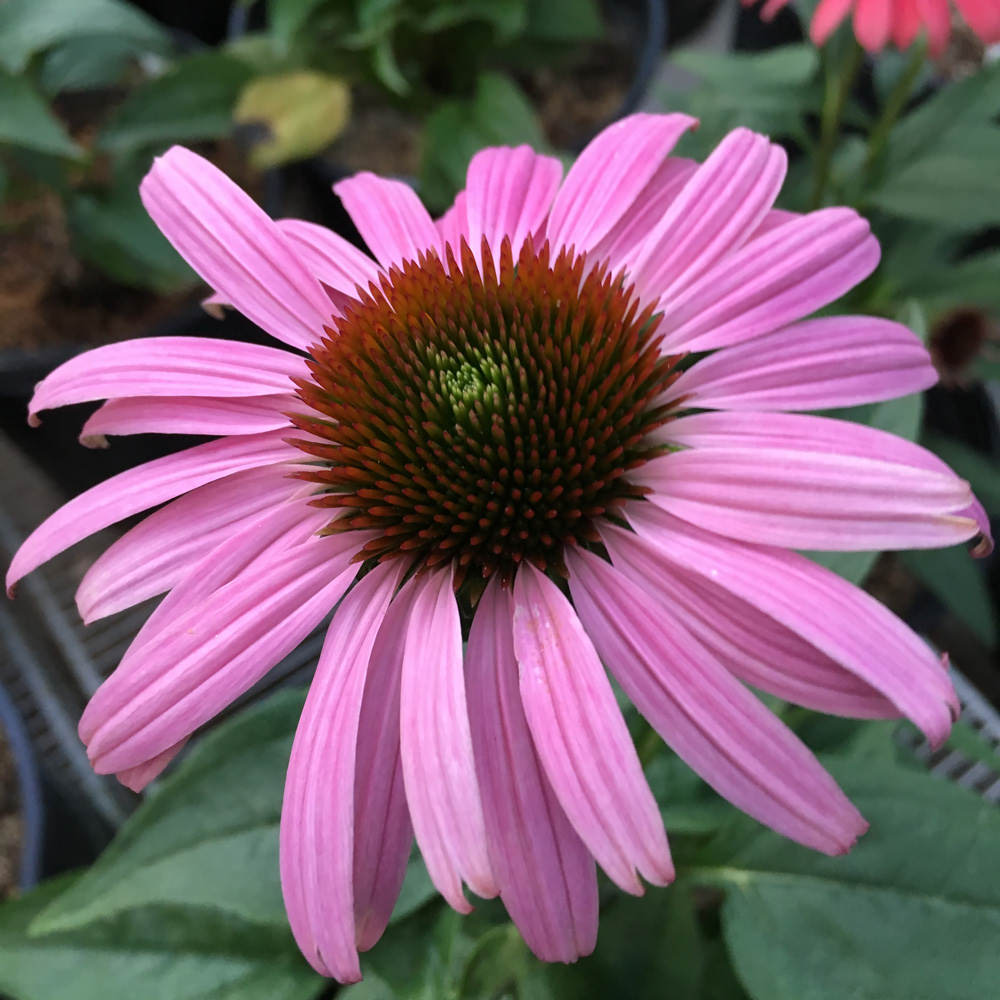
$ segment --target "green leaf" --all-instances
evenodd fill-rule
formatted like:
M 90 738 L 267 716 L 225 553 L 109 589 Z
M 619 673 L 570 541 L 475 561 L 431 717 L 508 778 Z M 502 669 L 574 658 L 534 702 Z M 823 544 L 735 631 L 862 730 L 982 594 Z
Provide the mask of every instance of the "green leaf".
M 510 42 L 524 31 L 528 18 L 528 0 L 438 0 L 426 14 L 419 15 L 414 19 L 422 33 L 439 32 L 471 22 L 484 22 L 490 26 L 498 42 Z
M 81 36 L 109 35 L 129 40 L 137 46 L 156 52 L 166 52 L 169 48 L 169 36 L 156 22 L 123 0 L 5 0 L 0 5 L 0 65 L 15 73 L 23 71 L 31 57 L 57 44 Z
M 82 152 L 71 139 L 59 121 L 53 116 L 44 100 L 33 88 L 27 79 L 8 75 L 0 70 L 0 144 L 6 143 L 34 151 L 66 157 L 78 157 Z M 4 6 L 0 3 L 0 18 Z
M 993 604 L 983 575 L 977 562 L 969 554 L 965 545 L 935 550 L 919 550 L 901 553 L 902 561 L 936 596 L 988 646 L 993 647 L 998 639 Z
M 306 23 L 313 12 L 323 4 L 324 0 L 268 0 L 267 7 L 268 26 L 271 34 L 286 52 L 291 46 L 294 38 Z
M 240 92 L 252 75 L 251 69 L 235 56 L 214 52 L 194 54 L 179 62 L 166 74 L 148 82 L 134 90 L 113 116 L 99 138 L 101 148 L 119 155 L 150 146 L 164 146 L 171 142 L 210 139 L 228 134 L 233 129 L 233 107 Z
M 534 41 L 562 43 L 586 41 L 600 37 L 603 29 L 599 8 L 595 0 L 528 0 L 526 22 L 523 28 L 524 37 Z
M 265 169 L 313 155 L 321 151 L 340 134 L 349 119 L 350 93 L 346 84 L 338 78 L 317 72 L 303 70 L 279 75 L 260 77 L 250 82 L 241 93 L 234 114 L 240 124 L 259 124 L 265 127 L 266 137 L 254 145 L 251 154 L 251 163 L 259 169 Z
M 849 855 L 831 859 L 790 843 L 742 817 L 707 847 L 690 875 L 695 881 L 725 889 L 724 934 L 739 976 L 754 998 L 800 1000 L 895 1000 L 980 998 L 991 995 L 1000 976 L 1000 951 L 994 947 L 1000 931 L 1000 811 L 968 792 L 929 775 L 865 760 L 863 764 L 835 759 L 826 763 L 872 826 Z
M 79 884 L 75 875 L 45 883 L 19 900 L 0 905 L 0 992 L 14 1000 L 52 1000 L 71 996 L 73 1000 L 238 1000 L 311 1000 L 327 985 L 301 959 L 287 930 L 260 929 L 208 908 L 151 907 L 136 911 L 71 932 L 29 936 L 25 929 L 34 922 L 39 912 Z
M 121 80 L 137 50 L 133 39 L 99 35 L 73 38 L 51 49 L 43 58 L 39 74 L 40 87 L 49 95 L 114 86 Z
M 301 692 L 287 692 L 242 713 L 235 720 L 206 736 L 162 787 L 137 810 L 93 867 L 40 917 L 34 930 L 44 932 L 73 928 L 136 908 L 156 904 L 208 906 L 258 924 L 287 927 L 278 878 L 277 833 L 284 779 L 293 734 L 303 700 Z
M 646 777 L 661 810 L 665 826 L 671 835 L 713 833 L 730 818 L 732 807 L 722 799 L 675 754 L 668 750 L 658 754 L 645 768 Z
M 493 73 L 484 73 L 478 78 L 475 94 L 470 100 L 443 101 L 428 118 L 425 127 L 420 182 L 421 194 L 431 208 L 442 211 L 464 183 L 466 169 L 472 156 L 484 146 L 526 143 L 537 149 L 544 148 L 545 143 L 537 117 L 529 101 L 517 86 L 507 77 Z
M 948 749 L 957 750 L 963 754 L 971 761 L 983 763 L 997 774 L 1000 774 L 1000 748 L 988 739 L 986 735 L 961 719 L 954 723 L 948 739 L 945 744 Z

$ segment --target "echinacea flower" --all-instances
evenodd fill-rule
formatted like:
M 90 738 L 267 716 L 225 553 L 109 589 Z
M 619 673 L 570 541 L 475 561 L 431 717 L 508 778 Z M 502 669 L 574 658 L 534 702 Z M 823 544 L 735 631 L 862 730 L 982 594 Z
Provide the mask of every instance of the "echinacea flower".
M 335 187 L 375 259 L 318 225 L 270 218 L 208 162 L 179 147 L 158 159 L 140 189 L 153 220 L 214 291 L 289 349 L 192 338 L 145 339 L 99 348 L 68 362 L 39 384 L 29 410 L 107 398 L 83 428 L 84 440 L 135 432 L 185 432 L 221 437 L 122 474 L 72 500 L 37 529 L 16 555 L 7 584 L 95 530 L 165 502 L 96 560 L 77 594 L 86 621 L 168 592 L 80 720 L 92 765 L 138 789 L 160 771 L 188 738 L 334 612 L 292 749 L 281 821 L 281 879 L 293 933 L 312 966 L 345 982 L 360 978 L 359 955 L 383 933 L 399 891 L 414 834 L 435 886 L 455 909 L 470 909 L 462 883 L 484 898 L 499 894 L 528 944 L 542 959 L 571 961 L 593 949 L 597 930 L 596 864 L 627 893 L 670 882 L 674 872 L 663 825 L 605 669 L 671 747 L 726 798 L 784 835 L 831 855 L 848 850 L 867 824 L 808 750 L 744 685 L 826 712 L 865 718 L 909 717 L 937 744 L 947 735 L 957 703 L 945 668 L 930 649 L 877 601 L 793 550 L 902 549 L 951 545 L 989 531 L 966 482 L 919 446 L 855 423 L 791 412 L 854 405 L 918 391 L 936 380 L 927 352 L 904 326 L 863 315 L 805 319 L 870 274 L 880 254 L 866 222 L 848 208 L 795 215 L 772 208 L 785 173 L 785 153 L 765 137 L 738 128 L 701 164 L 669 155 L 693 118 L 635 114 L 600 133 L 562 179 L 560 162 L 523 147 L 480 151 L 452 208 L 435 223 L 405 184 L 362 173 Z
M 853 13 L 853 30 L 858 41 L 868 52 L 879 52 L 891 42 L 900 49 L 908 48 L 922 32 L 926 33 L 932 54 L 940 55 L 947 46 L 951 33 L 951 12 L 949 0 L 821 0 L 815 11 L 810 27 L 810 37 L 817 46 L 823 46 L 843 20 Z M 1000 0 L 953 0 L 960 14 L 985 45 L 1000 42 Z M 787 4 L 789 0 L 764 0 L 760 14 L 766 21 L 772 18 Z M 751 6 L 759 0 L 741 0 L 745 6 Z

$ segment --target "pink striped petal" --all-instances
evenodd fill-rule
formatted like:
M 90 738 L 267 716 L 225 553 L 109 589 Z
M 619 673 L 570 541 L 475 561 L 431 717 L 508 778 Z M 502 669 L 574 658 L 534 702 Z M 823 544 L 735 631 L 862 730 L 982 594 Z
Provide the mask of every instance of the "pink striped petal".
M 116 522 L 201 486 L 237 472 L 293 459 L 302 453 L 283 441 L 283 431 L 212 441 L 150 462 L 115 476 L 86 491 L 61 507 L 34 530 L 15 555 L 8 570 L 7 586 L 9 595 L 18 581 L 27 573 L 84 538 Z
M 176 614 L 156 632 L 156 643 L 139 638 L 143 655 L 112 675 L 92 697 L 86 720 L 81 719 L 81 732 L 93 732 L 88 741 L 88 754 L 97 773 L 115 773 L 150 759 L 200 727 L 250 687 L 315 629 L 351 584 L 359 568 L 350 562 L 352 550 L 341 536 L 329 536 L 263 554 L 245 570 L 197 605 Z
M 85 423 L 80 435 L 81 444 L 92 447 L 106 445 L 106 436 L 152 433 L 233 436 L 261 433 L 282 428 L 292 430 L 287 412 L 306 409 L 304 405 L 291 394 L 240 398 L 183 397 L 125 397 L 113 399 L 102 405 Z
M 747 813 L 786 836 L 828 854 L 845 853 L 868 826 L 809 750 L 685 630 L 669 605 L 656 602 L 638 586 L 596 555 L 570 548 L 567 555 L 573 600 L 589 635 L 634 704 L 673 749 L 717 791 Z
M 859 43 L 870 53 L 876 53 L 882 50 L 889 41 L 894 5 L 883 0 L 856 0 L 854 11 L 854 33 Z
M 115 542 L 93 563 L 81 582 L 76 595 L 77 606 L 84 623 L 89 623 L 142 602 L 175 586 L 194 564 L 224 539 L 255 523 L 276 506 L 288 500 L 301 485 L 288 479 L 278 465 L 240 472 L 194 490 L 150 515 Z
M 462 879 L 480 896 L 493 897 L 498 891 L 489 861 L 480 797 L 476 777 L 465 692 L 460 618 L 453 590 L 453 571 L 450 567 L 418 579 L 407 629 L 402 669 L 400 719 L 403 771 L 406 793 L 416 838 L 433 883 L 453 908 L 464 913 L 472 910 L 462 891 Z
M 571 962 L 594 949 L 598 923 L 598 901 L 595 863 L 560 806 L 537 757 L 520 699 L 512 630 L 513 610 L 511 594 L 492 580 L 480 600 L 471 628 L 467 653 L 468 695 L 474 747 L 491 860 L 504 904 L 532 951 L 543 961 Z
M 462 238 L 469 242 L 468 214 L 467 209 L 467 196 L 464 189 L 456 195 L 452 205 L 441 218 L 435 221 L 435 226 L 438 231 L 442 245 L 450 245 L 457 258 Z
M 528 145 L 515 148 L 492 148 L 482 150 L 473 157 L 468 167 L 466 193 L 470 245 L 478 257 L 481 250 L 481 241 L 485 237 L 497 264 L 503 237 L 511 239 L 513 257 L 515 261 L 526 238 L 539 230 L 545 221 L 562 176 L 562 165 L 556 158 L 536 154 Z
M 647 499 L 661 508 L 701 527 L 735 538 L 788 548 L 845 551 L 927 548 L 956 544 L 978 534 L 974 520 L 957 515 L 972 499 L 968 484 L 956 477 L 896 463 L 821 452 L 805 452 L 776 447 L 691 449 L 656 458 L 635 473 L 635 479 L 652 491 Z
M 685 629 L 734 675 L 752 685 L 791 702 L 830 714 L 864 718 L 896 718 L 899 710 L 879 692 L 787 628 L 710 580 L 674 565 L 668 572 L 651 558 L 634 534 L 606 524 L 600 531 L 614 565 L 653 596 L 669 604 L 674 612 L 682 611 Z
M 786 153 L 765 137 L 741 128 L 728 134 L 689 180 L 637 253 L 631 273 L 638 287 L 668 302 L 724 257 L 743 244 L 758 227 L 770 209 L 781 187 L 787 164 Z
M 419 256 L 432 250 L 441 253 L 442 249 L 440 236 L 431 218 L 411 187 L 400 181 L 384 179 L 368 172 L 361 172 L 334 185 L 334 191 L 341 199 L 345 208 L 373 255 L 385 269 L 408 260 L 417 260 Z
M 946 737 L 959 706 L 946 673 L 933 651 L 880 603 L 839 576 L 800 555 L 780 549 L 738 542 L 707 532 L 664 513 L 646 502 L 628 505 L 627 516 L 641 538 L 648 554 L 667 574 L 678 565 L 713 581 L 796 633 L 890 699 L 936 746 Z
M 594 248 L 631 207 L 683 133 L 697 124 L 696 120 L 684 114 L 659 115 L 634 114 L 607 127 L 590 142 L 573 164 L 553 204 L 546 230 L 553 252 L 572 244 L 578 253 Z
M 917 337 L 901 324 L 878 318 L 837 316 L 803 322 L 743 344 L 725 348 L 705 358 L 683 373 L 670 390 L 671 397 L 683 398 L 685 406 L 732 410 L 794 410 L 842 407 L 884 400 L 926 389 L 938 380 L 928 353 Z
M 801 218 L 801 214 L 780 209 L 771 209 L 765 216 L 760 225 L 754 233 L 751 238 L 752 239 L 762 236 L 785 224 L 796 219 Z
M 835 300 L 867 276 L 879 262 L 879 248 L 866 221 L 848 208 L 831 208 L 796 218 L 758 237 L 724 259 L 675 297 L 661 301 L 664 352 L 701 351 L 746 341 L 786 325 Z
M 662 431 L 663 438 L 671 443 L 700 448 L 763 448 L 774 447 L 809 452 L 824 451 L 905 465 L 954 477 L 952 470 L 939 458 L 927 449 L 890 433 L 851 422 L 808 415 L 764 413 L 736 413 L 719 412 L 691 415 L 672 422 Z M 993 547 L 988 516 L 979 501 L 974 498 L 969 505 L 956 513 L 975 522 L 981 537 L 972 554 L 978 556 L 988 555 Z
M 139 187 L 145 209 L 170 242 L 208 285 L 258 326 L 284 342 L 305 350 L 320 338 L 331 313 L 328 298 L 277 225 L 253 200 L 210 162 L 183 147 L 175 146 L 157 159 Z
M 921 0 L 920 7 L 921 18 L 929 40 L 931 56 L 940 57 L 944 52 L 951 37 L 951 8 L 948 0 Z
M 660 814 L 648 786 L 610 684 L 592 644 L 570 604 L 554 583 L 527 562 L 519 566 L 514 589 L 513 641 L 520 674 L 520 690 L 524 710 L 537 753 L 557 797 L 578 835 L 610 878 L 625 891 L 639 895 L 643 892 L 636 870 L 653 884 L 664 885 L 672 881 L 674 872 Z
M 400 686 L 407 627 L 414 587 L 411 582 L 399 592 L 389 607 L 372 652 L 365 687 L 358 730 L 357 762 L 354 799 L 355 829 L 363 834 L 354 841 L 354 906 L 357 947 L 364 952 L 379 940 L 389 921 L 405 877 L 413 835 L 407 804 L 400 751 Z
M 665 214 L 678 195 L 698 169 L 699 164 L 692 160 L 678 157 L 667 157 L 631 205 L 592 250 L 592 256 L 599 260 L 608 260 L 615 271 L 622 263 L 628 266 L 655 226 Z
M 330 287 L 347 294 L 353 294 L 356 287 L 367 288 L 370 282 L 377 283 L 381 272 L 375 261 L 339 235 L 323 226 L 297 219 L 287 219 L 277 220 L 277 225 L 307 268 L 319 280 Z
M 810 27 L 810 36 L 815 45 L 823 46 L 842 21 L 846 18 L 856 0 L 820 0 L 812 19 Z
M 289 352 L 269 347 L 198 337 L 158 337 L 120 342 L 99 347 L 74 357 L 56 369 L 37 385 L 29 407 L 29 423 L 37 427 L 39 411 L 70 404 L 110 398 L 144 396 L 252 397 L 288 393 L 292 388 L 290 378 L 307 374 L 304 359 Z
M 167 750 L 144 763 L 117 773 L 115 777 L 120 783 L 135 793 L 140 793 L 157 777 L 162 773 L 187 743 L 186 738 Z
M 304 956 L 318 973 L 349 983 L 361 979 L 355 936 L 354 901 L 355 814 L 354 806 L 358 735 L 364 689 L 372 648 L 401 573 L 399 560 L 379 565 L 364 577 L 344 600 L 331 623 L 294 739 L 285 787 L 280 828 L 280 863 L 282 887 L 292 931 Z M 369 832 L 359 825 L 360 840 Z

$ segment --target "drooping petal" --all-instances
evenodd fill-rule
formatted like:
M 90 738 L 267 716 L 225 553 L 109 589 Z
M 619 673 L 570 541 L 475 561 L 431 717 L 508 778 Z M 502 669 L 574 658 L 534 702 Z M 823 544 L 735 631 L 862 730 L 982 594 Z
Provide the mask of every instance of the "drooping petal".
M 938 57 L 943 54 L 948 44 L 951 34 L 951 8 L 948 0 L 920 0 L 920 14 L 929 39 L 931 56 Z
M 328 629 L 326 639 L 294 739 L 284 793 L 280 831 L 280 862 L 282 887 L 292 931 L 304 956 L 320 974 L 335 976 L 341 982 L 355 982 L 361 978 L 355 935 L 354 902 L 355 813 L 354 808 L 358 736 L 364 688 L 372 649 L 401 572 L 399 560 L 374 567 L 345 598 Z M 368 837 L 366 829 L 357 827 L 358 837 Z
M 194 490 L 150 515 L 115 542 L 93 563 L 81 582 L 76 595 L 77 607 L 84 622 L 88 623 L 135 605 L 173 587 L 198 561 L 221 541 L 260 519 L 271 509 L 289 499 L 300 486 L 287 478 L 278 465 L 240 472 Z
M 351 584 L 358 568 L 350 563 L 353 550 L 341 535 L 310 539 L 292 547 L 266 552 L 235 578 L 194 607 L 188 608 L 161 625 L 154 642 L 139 638 L 142 657 L 135 656 L 127 669 L 116 671 L 95 694 L 81 723 L 81 734 L 92 730 L 87 752 L 97 773 L 117 772 L 144 762 L 193 732 L 251 686 L 303 640 L 325 617 Z
M 632 580 L 675 611 L 683 611 L 683 623 L 690 636 L 703 644 L 715 659 L 743 681 L 786 700 L 825 713 L 864 718 L 898 718 L 899 710 L 881 693 L 777 621 L 708 579 L 674 565 L 668 568 L 652 559 L 633 534 L 605 524 L 600 533 L 614 565 Z
M 849 209 L 832 207 L 795 218 L 756 238 L 721 261 L 676 297 L 661 302 L 664 352 L 708 350 L 746 341 L 791 323 L 832 302 L 870 274 L 879 261 L 879 248 L 865 220 Z
M 212 441 L 147 463 L 113 477 L 81 494 L 61 507 L 32 532 L 13 558 L 7 574 L 8 593 L 24 575 L 82 539 L 124 518 L 176 497 L 183 493 L 237 472 L 293 459 L 300 453 L 283 441 L 283 432 L 277 431 L 264 434 Z
M 633 204 L 683 133 L 697 124 L 695 119 L 683 114 L 655 115 L 639 113 L 631 115 L 607 127 L 588 144 L 570 169 L 554 201 L 546 229 L 553 253 L 572 244 L 578 253 L 590 250 L 605 236 Z
M 943 461 L 927 449 L 896 435 L 849 421 L 806 415 L 779 413 L 714 412 L 692 415 L 670 422 L 662 432 L 662 439 L 670 443 L 699 448 L 780 448 L 812 453 L 819 451 L 901 464 L 951 477 L 956 476 Z M 987 555 L 992 551 L 993 543 L 988 516 L 979 501 L 973 498 L 972 502 L 956 514 L 975 521 L 981 538 L 972 553 L 977 556 Z
M 653 459 L 635 473 L 635 480 L 652 491 L 648 498 L 652 503 L 685 520 L 733 538 L 796 549 L 843 551 L 931 548 L 957 544 L 978 534 L 978 527 L 971 518 L 959 515 L 973 500 L 968 484 L 956 477 L 896 463 L 816 451 L 809 452 L 773 447 L 738 447 L 685 450 Z
M 838 26 L 850 12 L 855 0 L 820 0 L 810 25 L 810 38 L 816 46 L 823 46 Z
M 172 747 L 144 763 L 117 773 L 115 777 L 123 785 L 138 794 L 157 777 L 162 773 L 188 742 L 185 738 Z
M 498 891 L 489 860 L 466 704 L 459 612 L 453 590 L 453 572 L 450 566 L 419 580 L 413 596 L 404 649 L 400 702 L 401 750 L 405 788 L 415 835 L 432 881 L 448 902 L 461 913 L 472 910 L 461 889 L 463 880 L 480 896 L 493 897 Z
M 854 11 L 854 32 L 859 43 L 870 53 L 880 52 L 886 45 L 890 36 L 894 5 L 883 0 L 856 0 Z
M 771 207 L 783 181 L 787 160 L 785 152 L 765 137 L 741 128 L 729 133 L 693 175 L 638 251 L 631 270 L 638 288 L 667 302 L 702 275 L 719 260 L 743 244 L 757 228 Z
M 545 221 L 562 176 L 562 165 L 558 159 L 537 154 L 528 145 L 514 148 L 499 147 L 482 150 L 471 159 L 467 172 L 466 201 L 470 246 L 478 257 L 481 249 L 481 241 L 485 237 L 497 263 L 503 238 L 508 237 L 511 242 L 513 257 L 515 261 L 526 238 L 538 231 Z
M 380 270 L 376 262 L 338 234 L 325 227 L 303 220 L 287 218 L 276 221 L 277 225 L 287 238 L 310 272 L 323 283 L 346 294 L 353 294 L 357 285 L 365 289 L 370 282 L 378 282 Z
M 519 668 L 521 700 L 538 756 L 559 801 L 578 835 L 610 878 L 626 892 L 643 893 L 636 870 L 653 884 L 666 885 L 674 875 L 663 825 L 606 674 L 592 644 L 569 602 L 553 583 L 529 563 L 520 564 L 514 587 L 514 649 Z
M 175 146 L 157 159 L 139 187 L 144 206 L 165 236 L 208 285 L 258 326 L 282 341 L 305 350 L 320 338 L 331 313 L 328 299 L 280 228 L 252 199 L 210 162 L 183 147 Z
M 433 250 L 440 253 L 442 248 L 440 236 L 430 216 L 411 187 L 403 182 L 381 178 L 369 172 L 361 172 L 334 185 L 334 189 L 371 252 L 384 269 L 407 260 L 417 260 L 420 254 Z
M 903 325 L 874 317 L 827 317 L 800 323 L 753 340 L 714 352 L 684 372 L 670 390 L 670 396 L 683 399 L 686 406 L 731 410 L 804 410 L 851 406 L 888 399 L 926 389 L 938 380 L 928 353 L 916 336 Z
M 70 359 L 37 384 L 29 407 L 29 422 L 37 426 L 40 411 L 69 404 L 122 397 L 196 396 L 201 397 L 252 397 L 288 393 L 292 388 L 290 378 L 306 374 L 305 359 L 286 351 L 270 347 L 198 337 L 157 337 L 119 342 L 99 347 Z
M 81 431 L 80 441 L 87 446 L 102 445 L 108 436 L 150 433 L 234 436 L 260 433 L 281 428 L 291 428 L 286 413 L 305 408 L 291 395 L 236 398 L 184 397 L 125 397 L 108 400 L 88 419 Z
M 931 649 L 878 601 L 830 571 L 794 552 L 730 540 L 679 520 L 647 503 L 634 503 L 627 508 L 627 517 L 640 536 L 648 554 L 668 572 L 675 564 L 706 577 L 775 619 L 881 692 L 937 746 L 946 737 L 958 705 L 946 672 Z
M 532 951 L 542 960 L 569 962 L 594 950 L 599 915 L 595 863 L 562 810 L 537 757 L 518 691 L 518 667 L 513 648 L 513 606 L 510 593 L 492 580 L 479 602 L 470 632 L 467 654 L 468 696 L 473 741 L 492 865 L 504 904 Z
M 407 626 L 414 586 L 410 582 L 399 592 L 389 607 L 372 651 L 359 722 L 354 806 L 356 835 L 354 849 L 354 904 L 357 946 L 360 951 L 367 951 L 379 940 L 389 921 L 405 876 L 413 834 L 407 805 L 400 750 L 400 685 Z
M 656 602 L 641 588 L 596 555 L 572 549 L 567 554 L 574 603 L 589 634 L 634 704 L 673 749 L 719 793 L 749 814 L 788 837 L 829 854 L 845 853 L 868 825 L 807 748 L 790 731 L 697 642 L 693 641 L 669 606 Z

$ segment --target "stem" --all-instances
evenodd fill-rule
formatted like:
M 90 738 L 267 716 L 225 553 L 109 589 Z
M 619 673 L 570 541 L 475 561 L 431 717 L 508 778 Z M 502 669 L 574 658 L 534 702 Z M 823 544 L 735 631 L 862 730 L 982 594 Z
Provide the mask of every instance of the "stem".
M 862 60 L 862 49 L 853 41 L 839 73 L 827 72 L 826 87 L 821 117 L 821 130 L 819 150 L 817 155 L 811 206 L 814 210 L 822 205 L 828 183 L 833 155 L 840 129 L 840 125 L 846 103 Z
M 912 47 L 910 57 L 903 71 L 889 95 L 880 117 L 869 134 L 867 154 L 864 167 L 865 175 L 869 175 L 881 156 L 892 129 L 908 102 L 914 84 L 924 65 L 927 52 L 926 42 L 921 39 Z

